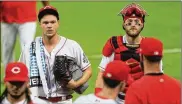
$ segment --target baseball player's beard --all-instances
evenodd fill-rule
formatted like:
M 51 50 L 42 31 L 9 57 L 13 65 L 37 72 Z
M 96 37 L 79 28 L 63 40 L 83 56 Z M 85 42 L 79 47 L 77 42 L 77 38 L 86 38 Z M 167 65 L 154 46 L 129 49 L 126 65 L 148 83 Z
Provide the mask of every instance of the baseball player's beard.
M 135 32 L 134 32 L 131 30 L 126 31 L 127 35 L 133 38 L 134 38 L 138 37 L 141 31 L 141 29 L 139 30 L 135 30 Z
M 18 99 L 26 92 L 23 92 L 19 95 L 12 95 L 12 94 L 8 92 L 12 98 L 17 99 Z
M 26 91 L 24 91 L 18 95 L 15 95 L 11 94 L 8 90 L 9 95 L 13 98 L 15 99 L 19 99 L 23 94 L 25 94 L 28 89 L 27 87 L 25 90 Z
M 135 38 L 139 36 L 139 34 L 134 34 L 136 35 L 130 34 L 127 33 L 127 35 L 133 38 Z

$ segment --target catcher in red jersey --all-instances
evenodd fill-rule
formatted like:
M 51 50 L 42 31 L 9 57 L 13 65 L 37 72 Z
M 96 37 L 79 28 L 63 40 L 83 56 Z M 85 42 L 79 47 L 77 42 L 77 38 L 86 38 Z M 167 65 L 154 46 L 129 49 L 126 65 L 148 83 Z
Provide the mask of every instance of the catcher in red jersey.
M 144 9 L 139 5 L 134 3 L 132 3 L 123 8 L 119 13 L 119 15 L 123 17 L 123 28 L 127 34 L 118 36 L 113 36 L 110 38 L 108 40 L 105 44 L 103 48 L 102 55 L 102 59 L 99 66 L 100 71 L 99 71 L 96 83 L 95 93 L 99 92 L 103 87 L 102 78 L 103 73 L 105 70 L 106 65 L 110 62 L 114 60 L 121 60 L 125 62 L 131 69 L 128 81 L 126 86 L 125 91 L 118 94 L 118 102 L 120 103 L 124 103 L 125 92 L 126 92 L 129 85 L 136 80 L 142 77 L 143 76 L 143 72 L 140 67 L 140 62 L 139 53 L 137 53 L 140 47 L 140 42 L 143 38 L 140 34 L 144 27 L 145 17 L 145 16 L 149 16 L 148 15 Z

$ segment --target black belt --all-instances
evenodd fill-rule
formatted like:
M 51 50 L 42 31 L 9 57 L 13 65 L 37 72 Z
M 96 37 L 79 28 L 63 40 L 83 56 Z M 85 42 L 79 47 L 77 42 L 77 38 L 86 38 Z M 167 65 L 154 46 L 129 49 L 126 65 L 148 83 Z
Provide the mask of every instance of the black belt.
M 39 96 L 40 99 L 46 100 L 53 103 L 66 100 L 70 99 L 74 96 L 70 95 L 65 96 L 55 97 L 50 97 L 48 98 Z

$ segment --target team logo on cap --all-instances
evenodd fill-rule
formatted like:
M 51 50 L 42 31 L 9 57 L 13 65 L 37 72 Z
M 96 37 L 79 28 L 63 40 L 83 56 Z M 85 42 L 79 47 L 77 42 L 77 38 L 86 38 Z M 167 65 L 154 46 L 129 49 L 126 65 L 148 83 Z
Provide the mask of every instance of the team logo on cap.
M 156 51 L 155 50 L 154 55 L 159 55 L 159 53 L 160 52 Z
M 16 74 L 20 73 L 20 68 L 18 67 L 13 67 L 11 71 L 12 71 L 12 73 Z
M 112 74 L 111 73 L 107 73 L 106 76 L 110 78 L 111 76 L 112 78 Z

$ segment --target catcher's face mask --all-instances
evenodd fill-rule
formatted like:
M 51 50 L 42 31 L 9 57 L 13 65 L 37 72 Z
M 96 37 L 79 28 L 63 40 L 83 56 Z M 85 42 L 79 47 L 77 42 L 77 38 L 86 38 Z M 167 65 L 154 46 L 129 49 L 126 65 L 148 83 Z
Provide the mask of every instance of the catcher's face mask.
M 131 4 L 130 4 L 123 8 L 118 14 L 118 15 L 123 17 L 124 22 L 129 18 L 139 18 L 144 24 L 144 20 L 145 16 L 148 16 L 147 12 L 138 4 L 133 3 Z M 134 16 L 132 15 L 135 14 Z

